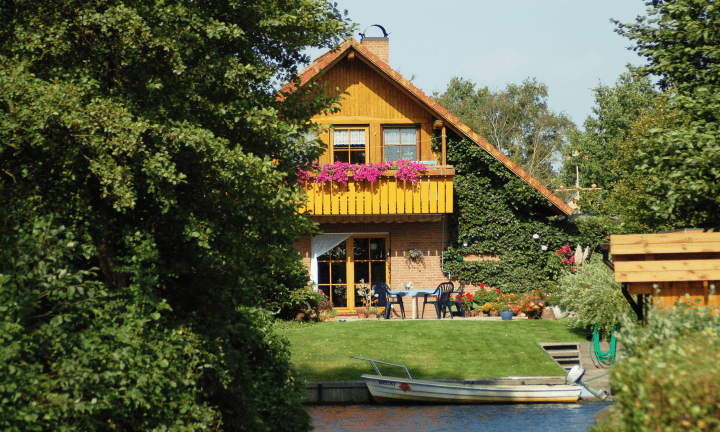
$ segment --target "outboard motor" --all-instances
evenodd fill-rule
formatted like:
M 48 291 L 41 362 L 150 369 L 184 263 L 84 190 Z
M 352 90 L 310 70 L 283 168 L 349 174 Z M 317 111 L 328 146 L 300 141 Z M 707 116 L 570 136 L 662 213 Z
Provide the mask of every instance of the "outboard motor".
M 566 379 L 566 384 L 573 385 L 580 384 L 587 390 L 596 397 L 603 401 L 607 399 L 609 395 L 608 393 L 601 389 L 596 389 L 586 384 L 582 379 L 585 371 L 582 367 L 578 365 L 574 365 L 567 374 Z

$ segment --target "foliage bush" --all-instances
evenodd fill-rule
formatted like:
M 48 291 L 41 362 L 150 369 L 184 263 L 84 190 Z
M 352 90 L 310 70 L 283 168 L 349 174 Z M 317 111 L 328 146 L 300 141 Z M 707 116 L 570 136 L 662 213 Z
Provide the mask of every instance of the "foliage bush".
M 312 428 L 289 364 L 286 342 L 274 335 L 270 310 L 285 304 L 293 291 L 305 285 L 300 258 L 291 244 L 316 225 L 297 212 L 301 184 L 290 180 L 301 164 L 315 158 L 321 149 L 291 139 L 307 132 L 310 116 L 333 110 L 338 99 L 312 84 L 279 98 L 276 82 L 296 80 L 308 46 L 331 48 L 352 33 L 352 26 L 333 5 L 323 0 L 257 1 L 206 0 L 201 2 L 44 0 L 0 2 L 0 226 L 2 289 L 1 428 L 7 430 L 163 430 L 302 431 Z
M 95 269 L 84 270 L 77 268 L 88 260 L 73 232 L 43 218 L 32 226 L 0 233 L 0 371 L 0 429 L 7 431 L 58 430 L 280 430 L 284 421 L 290 431 L 303 424 L 310 425 L 307 414 L 300 404 L 299 393 L 289 371 L 289 353 L 285 342 L 271 332 L 272 322 L 267 313 L 255 308 L 240 308 L 234 322 L 218 327 L 216 333 L 202 332 L 202 326 L 171 319 L 174 312 L 165 301 L 147 302 L 138 307 L 134 304 L 131 290 L 108 290 L 98 279 Z M 269 391 L 262 393 L 251 390 L 254 385 L 266 385 Z
M 656 346 L 664 344 L 671 340 L 695 333 L 706 331 L 720 334 L 720 318 L 717 314 L 713 315 L 714 308 L 708 307 L 700 307 L 697 301 L 693 302 L 686 298 L 680 300 L 674 305 L 660 307 L 656 306 L 648 312 L 647 324 L 643 326 L 638 323 L 631 316 L 623 317 L 618 339 L 623 345 L 623 352 L 629 356 L 639 356 Z
M 650 310 L 647 326 L 640 326 L 633 320 L 625 319 L 618 338 L 622 344 L 626 359 L 616 364 L 611 372 L 612 382 L 616 398 L 616 411 L 609 420 L 593 428 L 592 432 L 611 430 L 627 430 L 640 432 L 671 431 L 714 431 L 720 429 L 720 388 L 717 383 L 717 378 L 720 374 L 720 363 L 716 360 L 720 342 L 720 317 L 711 315 L 712 309 L 706 307 L 696 308 L 692 305 L 682 304 L 669 310 Z
M 620 284 L 615 282 L 613 272 L 603 263 L 600 254 L 594 254 L 575 271 L 570 270 L 563 274 L 558 283 L 562 297 L 559 305 L 562 309 L 575 312 L 568 320 L 569 325 L 584 328 L 594 326 L 597 322 L 600 333 L 608 336 L 612 331 L 614 326 L 620 322 L 623 315 L 630 314 L 635 315 L 622 293 Z

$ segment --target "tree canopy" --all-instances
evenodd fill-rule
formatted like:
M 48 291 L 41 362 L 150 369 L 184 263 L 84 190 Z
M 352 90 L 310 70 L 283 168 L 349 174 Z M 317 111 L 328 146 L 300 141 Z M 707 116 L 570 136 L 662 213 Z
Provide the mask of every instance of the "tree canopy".
M 2 345 L 0 393 L 13 407 L 0 416 L 2 430 L 95 429 L 152 430 L 307 430 L 310 425 L 294 383 L 284 342 L 273 335 L 269 314 L 262 309 L 306 281 L 305 271 L 290 244 L 311 227 L 297 212 L 297 182 L 286 182 L 298 158 L 313 157 L 315 150 L 291 138 L 302 134 L 311 116 L 332 107 L 334 99 L 312 86 L 278 99 L 276 82 L 294 79 L 306 46 L 331 47 L 349 35 L 350 26 L 333 6 L 322 0 L 255 1 L 211 0 L 184 2 L 156 0 L 119 1 L 48 0 L 41 2 L 18 0 L 0 5 L 0 234 L 3 258 L 0 262 Z
M 579 183 L 581 187 L 588 188 L 593 184 L 606 190 L 612 188 L 612 184 L 626 174 L 616 169 L 618 159 L 622 157 L 619 146 L 630 134 L 631 127 L 644 112 L 653 107 L 658 95 L 648 78 L 636 76 L 629 72 L 620 75 L 614 86 L 600 85 L 593 90 L 595 97 L 595 105 L 592 109 L 593 115 L 584 120 L 584 131 L 574 130 L 569 135 L 569 144 L 564 152 L 566 159 L 561 170 L 560 184 L 575 185 L 576 177 L 575 165 L 579 166 L 580 175 Z
M 494 92 L 485 87 L 475 90 L 475 84 L 471 81 L 460 78 L 453 78 L 442 95 L 434 94 L 436 100 L 464 123 L 487 140 L 532 176 L 546 186 L 554 175 L 552 164 L 559 159 L 561 149 L 565 147 L 567 133 L 576 126 L 562 113 L 555 113 L 547 107 L 548 86 L 533 79 L 527 79 L 521 84 L 508 84 L 505 90 Z
M 649 204 L 658 217 L 698 227 L 720 228 L 720 28 L 718 24 L 720 13 L 715 3 L 702 0 L 654 0 L 648 3 L 648 17 L 638 17 L 635 23 L 625 24 L 616 21 L 618 33 L 632 40 L 636 44 L 631 48 L 648 61 L 646 65 L 635 69 L 636 74 L 658 76 L 661 89 L 669 91 L 671 108 L 679 112 L 672 126 L 649 129 L 636 166 L 650 178 L 647 191 L 652 197 Z

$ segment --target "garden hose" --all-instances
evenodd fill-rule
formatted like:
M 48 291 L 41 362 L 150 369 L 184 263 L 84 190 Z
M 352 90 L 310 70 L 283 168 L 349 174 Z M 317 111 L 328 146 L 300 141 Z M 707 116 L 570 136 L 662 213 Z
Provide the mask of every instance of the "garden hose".
M 594 327 L 592 341 L 594 342 L 590 348 L 590 356 L 593 360 L 593 349 L 595 356 L 598 360 L 598 361 L 608 366 L 613 364 L 615 359 L 616 351 L 616 339 L 614 335 L 616 327 L 614 325 L 611 335 L 610 347 L 607 352 L 603 352 L 599 346 L 600 340 L 600 335 L 597 328 L 598 324 L 596 323 Z M 596 367 L 600 367 L 595 363 L 594 359 L 593 361 Z

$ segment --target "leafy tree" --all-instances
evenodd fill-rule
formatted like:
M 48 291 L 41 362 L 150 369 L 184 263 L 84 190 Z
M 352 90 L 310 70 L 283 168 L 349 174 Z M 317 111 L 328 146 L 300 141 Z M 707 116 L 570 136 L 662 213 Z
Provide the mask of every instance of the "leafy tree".
M 557 114 L 547 107 L 548 86 L 533 79 L 526 79 L 521 85 L 509 84 L 504 91 L 493 92 L 485 88 L 476 90 L 473 82 L 459 78 L 453 78 L 442 95 L 434 94 L 434 98 L 443 106 L 510 158 L 533 177 L 545 185 L 549 184 L 553 175 L 552 164 L 565 146 L 566 134 L 574 128 L 574 124 L 562 113 Z
M 609 167 L 610 175 L 617 179 L 603 195 L 603 199 L 596 205 L 592 205 L 588 202 L 581 202 L 581 206 L 589 208 L 595 208 L 597 214 L 608 216 L 618 216 L 622 222 L 621 231 L 627 233 L 644 233 L 673 230 L 682 226 L 682 221 L 666 219 L 658 216 L 655 211 L 651 208 L 650 203 L 653 199 L 662 198 L 652 195 L 653 188 L 656 178 L 648 176 L 644 171 L 635 169 L 641 160 L 641 153 L 657 150 L 647 147 L 658 143 L 645 140 L 649 130 L 657 128 L 671 128 L 675 122 L 679 113 L 668 104 L 668 96 L 664 94 L 657 97 L 654 106 L 640 115 L 629 129 L 627 137 L 621 142 L 617 144 L 618 155 L 613 166 Z
M 649 17 L 639 17 L 635 23 L 623 24 L 617 21 L 617 32 L 635 42 L 633 49 L 648 60 L 648 64 L 635 69 L 637 74 L 658 76 L 660 88 L 672 91 L 671 105 L 680 113 L 671 127 L 661 127 L 650 129 L 645 140 L 647 151 L 642 151 L 638 168 L 650 177 L 648 191 L 652 196 L 650 206 L 659 217 L 700 227 L 720 227 L 720 119 L 720 29 L 717 25 L 720 13 L 715 3 L 702 0 L 656 0 L 647 3 Z
M 322 0 L 253 1 L 215 0 L 189 2 L 153 1 L 18 0 L 0 5 L 0 244 L 1 337 L 0 388 L 2 430 L 94 429 L 139 430 L 306 430 L 311 427 L 289 367 L 286 343 L 274 336 L 267 308 L 307 281 L 292 242 L 311 225 L 297 213 L 298 186 L 286 180 L 296 161 L 317 151 L 290 138 L 301 135 L 309 117 L 331 107 L 335 100 L 313 86 L 278 99 L 275 82 L 296 78 L 297 65 L 308 60 L 301 52 L 307 46 L 332 47 L 351 30 L 335 8 Z
M 594 115 L 587 118 L 584 123 L 584 131 L 572 131 L 569 135 L 569 144 L 566 149 L 559 184 L 574 185 L 576 181 L 576 165 L 580 172 L 579 186 L 589 188 L 592 183 L 605 190 L 612 188 L 612 184 L 623 176 L 626 172 L 617 170 L 617 160 L 622 156 L 619 146 L 629 135 L 632 124 L 647 110 L 652 108 L 657 98 L 657 93 L 653 88 L 648 78 L 635 76 L 628 72 L 620 75 L 614 86 L 600 85 L 594 89 L 595 97 L 595 105 L 592 109 Z

